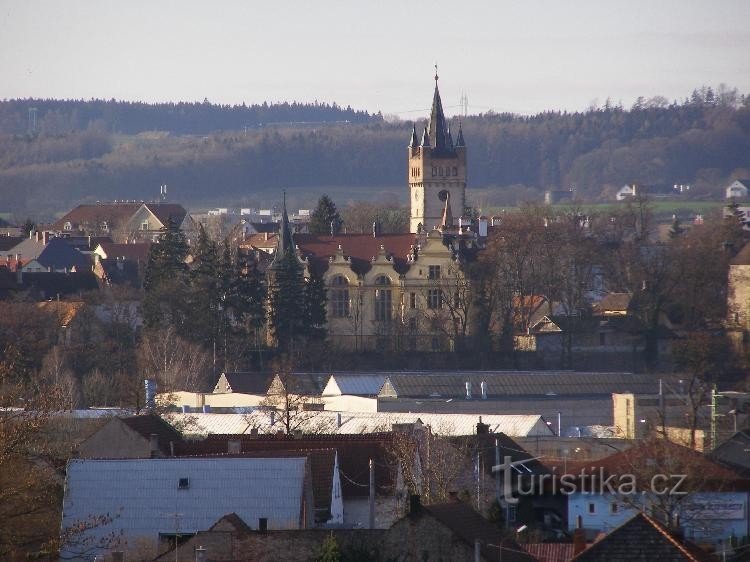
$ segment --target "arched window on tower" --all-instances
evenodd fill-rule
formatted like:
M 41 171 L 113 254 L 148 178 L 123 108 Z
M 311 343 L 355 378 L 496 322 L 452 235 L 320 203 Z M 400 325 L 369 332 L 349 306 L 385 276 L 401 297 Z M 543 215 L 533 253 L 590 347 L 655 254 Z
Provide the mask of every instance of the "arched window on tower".
M 380 275 L 375 280 L 375 284 L 376 288 L 375 293 L 375 317 L 376 321 L 385 322 L 390 322 L 392 318 L 392 298 L 391 281 L 386 275 Z
M 347 278 L 341 275 L 338 275 L 331 280 L 330 298 L 329 296 L 332 317 L 343 318 L 349 317 L 350 313 L 350 305 L 349 284 Z

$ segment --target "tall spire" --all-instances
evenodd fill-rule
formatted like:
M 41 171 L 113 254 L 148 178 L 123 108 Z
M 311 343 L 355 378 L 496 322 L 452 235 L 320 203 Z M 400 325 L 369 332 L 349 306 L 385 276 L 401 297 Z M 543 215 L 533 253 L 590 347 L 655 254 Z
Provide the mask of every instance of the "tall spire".
M 288 255 L 295 255 L 295 248 L 289 223 L 286 205 L 286 193 L 284 190 L 283 194 L 282 215 L 277 244 L 277 248 L 271 266 L 280 262 Z
M 430 138 L 433 142 L 432 146 L 437 152 L 450 150 L 446 143 L 447 131 L 447 125 L 444 114 L 438 86 L 439 77 L 437 73 L 437 65 L 435 65 L 435 87 L 429 124 L 428 126 Z

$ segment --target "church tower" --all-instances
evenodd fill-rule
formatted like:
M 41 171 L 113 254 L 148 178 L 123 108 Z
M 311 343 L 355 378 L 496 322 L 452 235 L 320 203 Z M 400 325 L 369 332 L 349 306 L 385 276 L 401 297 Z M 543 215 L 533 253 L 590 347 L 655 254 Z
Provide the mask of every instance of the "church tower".
M 431 230 L 442 223 L 446 198 L 450 198 L 450 206 L 461 215 L 465 206 L 466 174 L 466 149 L 460 124 L 455 144 L 444 115 L 438 87 L 438 76 L 436 72 L 434 93 L 429 123 L 422 132 L 420 141 L 415 125 L 408 148 L 408 177 L 410 197 L 410 231 L 415 233 L 421 230 Z

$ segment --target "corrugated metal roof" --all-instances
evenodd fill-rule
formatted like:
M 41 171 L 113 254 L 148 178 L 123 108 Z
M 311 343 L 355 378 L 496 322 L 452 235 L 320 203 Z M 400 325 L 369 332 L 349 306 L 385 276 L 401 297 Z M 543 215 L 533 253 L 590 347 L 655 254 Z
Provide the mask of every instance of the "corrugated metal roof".
M 68 464 L 63 512 L 63 529 L 106 513 L 113 517 L 113 522 L 86 530 L 86 536 L 96 540 L 109 534 L 122 532 L 126 538 L 143 537 L 156 538 L 158 533 L 174 534 L 176 529 L 184 533 L 206 530 L 225 514 L 233 512 L 255 529 L 259 518 L 268 518 L 268 529 L 299 529 L 305 477 L 306 458 L 225 458 L 195 459 L 175 458 L 173 459 L 73 460 Z M 180 489 L 179 480 L 189 478 L 188 488 Z M 74 547 L 70 545 L 64 552 L 71 552 Z
M 334 374 L 330 378 L 323 392 L 323 396 L 351 395 L 360 396 L 376 396 L 386 378 L 386 374 Z
M 305 416 L 299 423 L 299 428 L 305 433 L 359 434 L 389 431 L 392 425 L 414 423 L 419 420 L 426 425 L 430 425 L 434 433 L 442 435 L 470 435 L 476 433 L 476 424 L 479 420 L 479 416 L 472 414 L 397 413 L 389 412 L 366 412 L 340 413 L 328 411 L 304 412 Z M 167 415 L 167 419 L 181 428 L 184 434 L 202 435 L 211 434 L 234 434 L 249 433 L 254 427 L 261 434 L 275 433 L 285 430 L 278 413 L 274 415 L 274 422 L 272 426 L 270 411 L 256 410 L 247 414 L 187 414 L 177 413 Z M 550 435 L 551 431 L 540 415 L 483 415 L 482 422 L 490 426 L 490 432 L 502 432 L 511 436 Z M 340 416 L 341 425 L 337 424 Z
M 658 378 L 651 374 L 616 372 L 582 372 L 560 371 L 528 372 L 507 372 L 426 373 L 389 373 L 385 384 L 390 386 L 397 397 L 434 397 L 457 398 L 466 396 L 466 381 L 472 384 L 472 397 L 479 398 L 481 394 L 480 386 L 482 382 L 486 383 L 488 396 L 593 395 L 609 395 L 613 393 L 630 392 L 637 394 L 655 394 L 658 390 Z M 380 392 L 381 397 L 391 395 L 390 388 L 386 387 Z

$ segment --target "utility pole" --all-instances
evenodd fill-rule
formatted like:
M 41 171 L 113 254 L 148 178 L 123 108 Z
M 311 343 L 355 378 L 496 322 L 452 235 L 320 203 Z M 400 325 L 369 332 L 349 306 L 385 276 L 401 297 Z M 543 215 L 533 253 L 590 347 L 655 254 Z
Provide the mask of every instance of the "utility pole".
M 716 448 L 716 440 L 717 428 L 716 424 L 717 416 L 717 397 L 718 399 L 716 383 L 711 387 L 711 413 L 710 418 L 711 444 L 710 446 L 712 450 Z
M 369 528 L 374 530 L 375 526 L 375 488 L 374 465 L 373 460 L 369 458 Z

